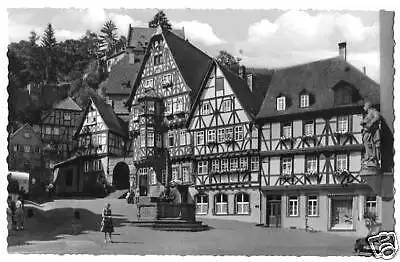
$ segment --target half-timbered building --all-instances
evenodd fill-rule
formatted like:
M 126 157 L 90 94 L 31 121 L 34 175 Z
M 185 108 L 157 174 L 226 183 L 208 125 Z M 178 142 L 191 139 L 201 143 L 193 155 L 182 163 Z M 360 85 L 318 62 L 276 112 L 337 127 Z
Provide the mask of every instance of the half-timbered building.
M 55 176 L 57 192 L 62 193 L 74 193 L 78 192 L 93 193 L 101 192 L 106 184 L 113 185 L 118 188 L 120 186 L 128 188 L 130 184 L 129 177 L 129 169 L 126 162 L 116 176 L 113 176 L 114 167 L 110 166 L 110 159 L 126 157 L 125 145 L 127 141 L 127 126 L 121 119 L 116 116 L 111 106 L 106 103 L 99 97 L 95 95 L 91 95 L 89 103 L 84 112 L 74 137 L 78 145 L 76 154 L 69 159 L 55 165 Z
M 196 211 L 198 215 L 242 220 L 254 222 L 259 220 L 260 213 L 259 204 L 260 199 L 259 186 L 259 161 L 258 138 L 258 127 L 253 123 L 257 109 L 252 96 L 250 84 L 247 78 L 239 75 L 225 68 L 214 62 L 204 86 L 195 102 L 188 126 L 193 139 L 193 153 L 195 168 L 195 186 L 194 197 L 197 207 Z
M 375 106 L 379 106 L 379 85 L 346 61 L 344 55 L 333 58 L 277 70 L 273 72 L 267 93 L 256 119 L 261 126 L 260 135 L 261 178 L 260 187 L 262 194 L 262 217 L 260 222 L 270 227 L 305 228 L 324 231 L 347 230 L 360 232 L 365 229 L 364 216 L 371 212 L 380 217 L 380 200 L 360 176 L 363 150 L 361 127 L 360 123 L 363 117 L 362 102 L 369 99 Z
M 159 28 L 150 41 L 137 79 L 133 88 L 137 92 L 132 92 L 131 96 L 127 103 L 130 107 L 131 115 L 129 122 L 129 130 L 132 142 L 129 146 L 130 153 L 133 157 L 138 173 L 138 185 L 141 196 L 158 197 L 166 184 L 171 182 L 187 186 L 179 188 L 184 196 L 188 196 L 187 185 L 193 183 L 194 168 L 192 160 L 193 147 L 191 136 L 187 129 L 186 124 L 193 101 L 201 88 L 212 63 L 212 59 L 185 40 L 171 32 Z
M 81 116 L 82 110 L 78 104 L 70 97 L 67 97 L 54 105 L 51 110 L 44 113 L 41 118 L 40 125 L 40 134 L 43 144 L 43 155 L 45 171 L 49 177 L 51 175 L 53 166 L 58 162 L 62 161 L 70 157 L 76 148 L 77 144 L 73 139 L 73 136 L 76 131 L 79 124 L 79 120 Z

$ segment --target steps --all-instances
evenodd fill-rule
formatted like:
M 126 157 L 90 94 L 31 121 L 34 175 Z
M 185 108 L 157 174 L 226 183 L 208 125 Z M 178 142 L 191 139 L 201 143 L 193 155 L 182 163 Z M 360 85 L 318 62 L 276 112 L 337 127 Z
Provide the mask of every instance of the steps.
M 122 190 L 117 190 L 113 192 L 106 196 L 106 198 L 113 199 L 118 199 L 125 198 L 126 195 L 128 191 L 128 189 L 124 189 Z
M 133 224 L 138 227 L 150 227 L 155 230 L 164 231 L 177 231 L 196 232 L 208 230 L 210 229 L 207 225 L 203 225 L 201 221 L 190 221 L 178 219 L 159 219 L 161 220 L 136 221 L 130 222 Z

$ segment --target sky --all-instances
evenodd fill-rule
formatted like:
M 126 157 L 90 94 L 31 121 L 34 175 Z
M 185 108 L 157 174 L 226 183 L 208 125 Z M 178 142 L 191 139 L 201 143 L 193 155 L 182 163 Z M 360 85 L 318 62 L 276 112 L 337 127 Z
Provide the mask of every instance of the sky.
M 347 42 L 347 58 L 349 62 L 361 70 L 365 65 L 367 75 L 379 83 L 379 13 L 375 11 L 344 11 L 280 10 L 275 9 L 267 10 L 226 10 L 164 9 L 174 28 L 184 28 L 186 36 L 190 42 L 211 56 L 216 56 L 220 50 L 225 50 L 234 55 L 241 58 L 241 63 L 246 66 L 255 67 L 276 68 L 294 65 L 337 56 L 339 42 Z M 99 32 L 101 27 L 107 19 L 113 20 L 117 26 L 120 34 L 127 35 L 129 23 L 133 26 L 146 26 L 157 11 L 156 9 L 104 9 L 100 8 L 84 9 L 66 9 L 43 8 L 39 9 L 8 9 L 8 20 L 9 42 L 28 39 L 30 31 L 35 30 L 40 36 L 47 24 L 51 22 L 56 31 L 56 37 L 59 41 L 72 38 L 77 40 L 88 30 Z

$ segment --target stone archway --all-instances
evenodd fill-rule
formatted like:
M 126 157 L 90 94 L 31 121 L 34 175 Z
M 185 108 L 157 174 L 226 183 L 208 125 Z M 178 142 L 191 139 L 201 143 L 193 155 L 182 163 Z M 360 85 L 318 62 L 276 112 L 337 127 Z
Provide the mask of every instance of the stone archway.
M 113 172 L 113 183 L 112 181 L 113 186 L 117 189 L 129 189 L 130 185 L 130 177 L 129 166 L 124 162 L 120 162 L 114 167 Z

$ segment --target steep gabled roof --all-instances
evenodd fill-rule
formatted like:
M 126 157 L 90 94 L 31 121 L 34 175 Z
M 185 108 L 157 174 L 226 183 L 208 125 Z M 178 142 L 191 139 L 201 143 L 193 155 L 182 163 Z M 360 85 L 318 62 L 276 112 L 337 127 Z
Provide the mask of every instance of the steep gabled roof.
M 187 86 L 191 89 L 190 96 L 192 100 L 196 97 L 201 87 L 204 83 L 206 76 L 212 65 L 213 59 L 187 41 L 177 36 L 169 30 L 163 30 L 162 34 L 170 50 L 172 56 Z M 127 102 L 128 106 L 132 101 L 140 82 L 140 77 L 146 65 L 146 62 L 150 54 L 150 48 L 147 48 L 145 56 L 132 90 L 131 94 Z M 150 41 L 151 42 L 155 40 L 154 36 Z
M 305 112 L 330 109 L 335 107 L 334 100 L 334 92 L 333 88 L 340 82 L 344 82 L 356 88 L 361 98 L 368 99 L 374 104 L 379 104 L 380 97 L 379 84 L 374 81 L 356 68 L 344 60 L 338 57 L 334 57 L 300 65 L 274 70 L 267 92 L 257 116 L 258 119 Z M 314 96 L 314 103 L 308 108 L 300 108 L 299 94 L 305 90 Z M 284 95 L 289 97 L 292 103 L 285 111 L 276 111 L 276 98 L 280 95 Z
M 131 93 L 132 89 L 131 89 L 139 71 L 141 63 L 137 62 L 132 64 L 129 60 L 129 54 L 125 53 L 121 59 L 113 66 L 111 71 L 108 77 L 105 81 L 100 84 L 100 88 L 104 89 L 106 94 L 117 94 L 128 95 Z M 136 55 L 135 53 L 135 57 L 137 57 L 141 60 L 143 59 L 143 55 Z
M 81 111 L 82 109 L 69 95 L 68 97 L 60 101 L 53 106 L 53 109 L 69 110 L 74 111 Z
M 260 103 L 255 103 L 256 98 L 251 92 L 248 85 L 246 80 L 243 79 L 235 73 L 229 69 L 219 64 L 219 67 L 223 73 L 226 79 L 229 83 L 232 90 L 235 94 L 240 103 L 244 109 L 251 119 L 254 119 L 258 110 L 257 106 Z
M 106 126 L 108 127 L 110 131 L 115 133 L 121 136 L 126 137 L 128 136 L 128 131 L 127 124 L 117 116 L 114 112 L 113 108 L 108 104 L 103 101 L 99 96 L 92 94 L 91 93 L 90 98 L 92 102 L 96 107 Z M 78 134 L 82 127 L 90 106 L 90 102 L 85 110 L 85 112 L 82 116 L 79 127 L 75 136 Z
M 32 126 L 29 124 L 27 123 L 23 125 L 15 131 L 9 135 L 10 140 L 23 130 L 26 129 L 28 129 L 30 132 L 31 133 L 40 141 L 41 141 L 40 135 L 39 137 L 38 134 L 34 131 Z

